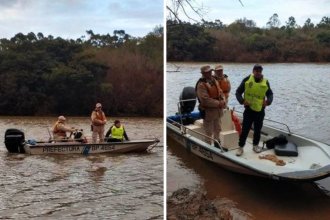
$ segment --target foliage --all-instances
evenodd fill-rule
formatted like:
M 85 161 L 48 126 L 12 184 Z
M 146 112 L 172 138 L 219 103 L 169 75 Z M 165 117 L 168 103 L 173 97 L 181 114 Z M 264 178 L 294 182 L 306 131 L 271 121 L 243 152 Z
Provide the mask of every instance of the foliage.
M 228 25 L 224 25 L 218 18 L 215 22 L 202 20 L 202 22 L 194 23 L 187 23 L 170 20 L 167 21 L 167 59 L 170 61 L 183 61 L 246 62 L 330 62 L 330 17 L 325 17 L 317 24 L 313 24 L 308 18 L 302 27 L 297 24 L 294 17 L 290 16 L 284 26 L 280 27 L 281 23 L 277 14 L 275 12 L 270 18 L 266 25 L 266 28 L 260 28 L 256 27 L 255 22 L 246 18 L 239 19 Z
M 193 24 L 182 22 L 184 23 L 173 22 L 169 21 L 167 25 L 167 34 L 168 32 L 167 39 L 168 39 L 167 44 L 168 48 L 167 52 L 167 56 L 168 60 L 194 60 L 198 61 L 209 60 L 214 41 L 214 39 L 208 33 L 204 31 L 204 28 L 198 25 L 191 25 Z
M 91 30 L 87 31 L 89 39 L 66 40 L 51 36 L 46 37 L 41 33 L 16 34 L 12 39 L 0 39 L 0 115 L 7 115 L 89 115 L 96 102 L 102 102 L 107 115 L 126 115 L 161 116 L 163 105 L 163 92 L 159 91 L 163 84 L 162 66 L 163 54 L 163 37 L 162 28 L 158 27 L 157 32 L 153 32 L 142 38 L 133 38 L 122 30 L 116 30 L 112 36 L 95 34 Z M 134 71 L 134 78 L 129 77 L 125 79 L 120 76 L 133 74 Z M 114 57 L 118 54 L 126 54 L 120 59 Z M 143 62 L 132 64 L 132 58 Z M 146 107 L 150 102 L 152 109 L 146 111 Z M 141 105 L 141 100 L 149 100 L 145 105 Z M 111 108 L 115 105 L 119 105 L 121 109 Z M 149 93 L 142 93 L 147 86 Z M 136 83 L 140 79 L 144 79 L 143 83 Z M 131 99 L 133 92 L 136 99 Z M 109 62 L 113 59 L 119 62 Z M 131 69 L 124 68 L 132 65 Z M 138 64 L 140 69 L 135 69 Z M 106 56 L 102 56 L 106 50 Z M 142 92 L 135 93 L 138 90 Z

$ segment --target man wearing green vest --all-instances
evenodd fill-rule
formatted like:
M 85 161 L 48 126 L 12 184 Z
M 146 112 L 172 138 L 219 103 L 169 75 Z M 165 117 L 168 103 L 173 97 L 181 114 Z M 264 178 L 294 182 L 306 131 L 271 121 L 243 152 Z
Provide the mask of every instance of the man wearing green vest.
M 125 140 L 129 141 L 129 139 L 127 135 L 124 127 L 119 120 L 115 120 L 114 123 L 109 129 L 106 134 L 106 138 L 107 142 L 122 142 L 124 139 L 125 137 Z
M 253 73 L 249 76 L 244 79 L 236 91 L 236 97 L 239 103 L 244 105 L 245 109 L 243 116 L 243 120 L 242 131 L 239 140 L 239 148 L 236 153 L 237 156 L 240 156 L 244 153 L 243 148 L 246 142 L 247 137 L 253 123 L 254 127 L 253 144 L 253 149 L 256 153 L 260 153 L 261 149 L 258 145 L 260 140 L 261 130 L 263 125 L 263 121 L 265 114 L 265 108 L 271 104 L 273 100 L 273 93 L 270 87 L 268 80 L 263 77 L 262 73 L 263 67 L 257 63 L 253 68 Z M 244 97 L 242 96 L 244 92 Z

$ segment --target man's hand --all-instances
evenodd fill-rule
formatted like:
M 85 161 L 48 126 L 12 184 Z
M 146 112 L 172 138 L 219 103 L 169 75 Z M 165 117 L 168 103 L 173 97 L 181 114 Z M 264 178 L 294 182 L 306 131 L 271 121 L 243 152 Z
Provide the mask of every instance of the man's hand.
M 219 103 L 219 108 L 225 108 L 226 104 L 227 103 L 223 100 L 220 100 Z
M 250 105 L 249 102 L 248 102 L 245 100 L 244 99 L 243 105 L 245 106 L 249 106 Z
M 268 103 L 265 99 L 263 102 L 263 107 L 269 106 L 268 105 Z

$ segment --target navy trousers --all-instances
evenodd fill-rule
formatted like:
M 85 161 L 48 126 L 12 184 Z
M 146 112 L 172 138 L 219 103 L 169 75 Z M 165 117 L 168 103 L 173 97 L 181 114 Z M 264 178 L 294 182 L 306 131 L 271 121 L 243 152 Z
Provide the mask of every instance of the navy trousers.
M 248 107 L 244 110 L 243 117 L 242 132 L 239 139 L 239 145 L 240 147 L 244 147 L 248 135 L 253 123 L 254 132 L 253 139 L 253 145 L 258 145 L 260 140 L 262 125 L 263 127 L 263 122 L 265 114 L 265 112 L 263 108 L 260 112 L 253 111 Z

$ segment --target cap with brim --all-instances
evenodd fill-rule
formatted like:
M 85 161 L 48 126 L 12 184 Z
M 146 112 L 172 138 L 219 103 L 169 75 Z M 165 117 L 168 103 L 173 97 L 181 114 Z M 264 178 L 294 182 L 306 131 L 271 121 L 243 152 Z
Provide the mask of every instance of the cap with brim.
M 223 66 L 221 65 L 217 65 L 214 70 L 216 71 L 217 70 L 223 70 Z
M 208 66 L 202 66 L 201 69 L 201 73 L 207 73 L 213 71 L 213 69 L 211 69 L 211 67 L 207 65 Z
M 58 120 L 61 121 L 65 121 L 67 119 L 65 117 L 61 115 L 61 116 L 58 117 Z
M 253 70 L 261 70 L 262 72 L 263 68 L 260 64 L 256 64 L 255 66 L 254 64 Z

